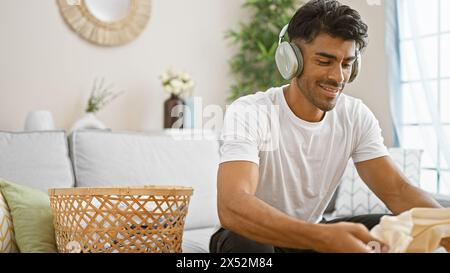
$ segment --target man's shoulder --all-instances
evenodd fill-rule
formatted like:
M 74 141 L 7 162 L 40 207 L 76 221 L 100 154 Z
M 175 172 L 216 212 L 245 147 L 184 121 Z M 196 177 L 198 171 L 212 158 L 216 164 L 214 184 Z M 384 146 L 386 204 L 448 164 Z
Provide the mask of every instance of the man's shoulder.
M 361 108 L 362 108 L 366 107 L 362 100 L 358 98 L 349 95 L 343 94 L 342 94 L 340 99 L 341 101 L 337 104 L 336 109 L 339 112 L 346 112 L 350 114 L 355 114 L 361 110 Z
M 362 100 L 358 98 L 346 94 L 342 94 L 341 97 L 343 103 L 340 104 L 346 107 L 352 107 L 359 106 L 362 102 Z
M 373 119 L 374 115 L 372 112 L 361 99 L 348 95 L 342 94 L 341 101 L 337 105 L 336 109 L 337 113 L 340 118 L 347 119 L 351 122 L 362 121 L 367 120 L 367 118 Z
M 231 105 L 248 106 L 258 106 L 265 105 L 269 106 L 278 104 L 278 97 L 280 92 L 282 92 L 282 87 L 274 87 L 264 91 L 259 91 L 249 95 L 243 96 L 234 101 Z

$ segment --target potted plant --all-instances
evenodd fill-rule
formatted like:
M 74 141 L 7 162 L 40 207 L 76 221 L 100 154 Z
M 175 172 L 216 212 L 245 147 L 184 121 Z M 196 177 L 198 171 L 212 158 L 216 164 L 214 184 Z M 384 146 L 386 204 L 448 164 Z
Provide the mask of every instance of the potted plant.
M 106 127 L 101 121 L 97 119 L 96 114 L 108 104 L 124 93 L 124 91 L 120 91 L 118 92 L 113 90 L 114 86 L 115 85 L 111 84 L 105 85 L 105 81 L 103 77 L 100 81 L 96 78 L 94 82 L 88 102 L 85 110 L 85 114 L 83 118 L 77 121 L 72 128 L 72 131 L 79 129 L 106 129 Z
M 226 38 L 235 48 L 236 52 L 229 61 L 230 70 L 234 78 L 234 82 L 231 87 L 231 93 L 227 100 L 233 101 L 242 96 L 247 95 L 259 90 L 265 90 L 270 87 L 284 85 L 286 82 L 278 72 L 275 61 L 275 53 L 278 46 L 279 33 L 283 26 L 287 24 L 297 8 L 305 2 L 304 0 L 245 0 L 242 6 L 250 13 L 250 17 L 236 27 L 226 32 Z

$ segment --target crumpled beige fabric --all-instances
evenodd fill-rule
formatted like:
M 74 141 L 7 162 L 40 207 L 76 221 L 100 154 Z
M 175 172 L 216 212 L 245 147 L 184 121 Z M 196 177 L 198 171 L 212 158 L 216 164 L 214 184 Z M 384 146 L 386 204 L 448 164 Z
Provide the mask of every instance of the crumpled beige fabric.
M 427 208 L 416 208 L 403 213 L 397 216 L 385 216 L 381 218 L 380 224 L 376 226 L 371 230 L 371 234 L 376 238 L 390 246 L 389 253 L 431 253 L 440 247 L 440 241 L 444 238 L 450 237 L 450 208 L 437 209 Z

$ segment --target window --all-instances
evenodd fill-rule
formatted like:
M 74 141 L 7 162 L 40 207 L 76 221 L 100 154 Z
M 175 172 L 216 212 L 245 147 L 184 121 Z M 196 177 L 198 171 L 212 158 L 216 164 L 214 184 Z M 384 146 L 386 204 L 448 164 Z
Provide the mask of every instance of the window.
M 400 73 L 401 79 L 398 97 L 400 104 L 393 107 L 398 107 L 397 114 L 399 138 L 402 148 L 416 148 L 424 150 L 422 169 L 421 188 L 430 192 L 450 195 L 450 167 L 448 163 L 450 156 L 449 152 L 450 134 L 450 0 L 397 0 L 398 44 L 400 59 Z

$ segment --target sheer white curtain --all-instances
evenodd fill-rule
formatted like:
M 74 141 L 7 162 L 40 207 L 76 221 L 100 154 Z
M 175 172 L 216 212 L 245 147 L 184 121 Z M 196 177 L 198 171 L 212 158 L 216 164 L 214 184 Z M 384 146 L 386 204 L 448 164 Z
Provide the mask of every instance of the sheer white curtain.
M 385 0 L 387 15 L 386 23 L 387 36 L 387 52 L 390 60 L 389 69 L 390 78 L 391 106 L 399 145 L 406 148 L 419 148 L 424 150 L 423 165 L 421 185 L 424 189 L 438 193 L 450 194 L 450 81 L 450 18 L 450 0 Z

